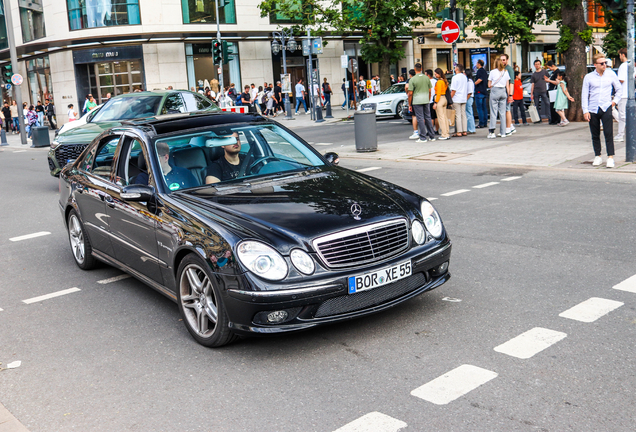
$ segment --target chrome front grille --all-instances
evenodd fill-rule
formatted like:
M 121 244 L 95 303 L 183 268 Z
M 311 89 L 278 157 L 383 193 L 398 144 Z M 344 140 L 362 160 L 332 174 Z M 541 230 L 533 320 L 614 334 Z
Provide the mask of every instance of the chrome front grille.
M 60 168 L 64 167 L 69 159 L 77 159 L 77 158 L 87 146 L 89 144 L 76 144 L 66 145 L 62 144 L 55 149 L 55 156 L 57 161 Z
M 348 230 L 318 238 L 313 241 L 314 247 L 325 264 L 331 268 L 353 267 L 372 262 L 377 262 L 395 255 L 409 248 L 409 231 L 406 219 L 395 219 Z

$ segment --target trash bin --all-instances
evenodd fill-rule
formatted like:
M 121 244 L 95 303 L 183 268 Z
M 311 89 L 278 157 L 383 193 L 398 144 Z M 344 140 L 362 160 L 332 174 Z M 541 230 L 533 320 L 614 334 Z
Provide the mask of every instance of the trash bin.
M 354 113 L 355 136 L 356 152 L 370 152 L 377 151 L 377 140 L 376 117 L 376 104 L 372 103 L 367 104 L 363 104 L 360 109 Z
M 50 145 L 49 132 L 49 128 L 44 126 L 32 127 L 32 147 L 49 147 Z

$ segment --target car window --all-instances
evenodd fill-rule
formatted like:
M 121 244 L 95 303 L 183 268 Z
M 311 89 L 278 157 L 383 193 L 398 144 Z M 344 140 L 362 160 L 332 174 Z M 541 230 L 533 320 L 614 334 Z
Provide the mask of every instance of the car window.
M 405 93 L 405 85 L 399 84 L 401 85 L 396 84 L 391 86 L 382 92 L 381 94 L 390 94 Z
M 95 175 L 108 179 L 110 179 L 111 170 L 114 157 L 120 137 L 116 136 L 117 137 L 109 137 L 101 141 L 100 144 L 88 152 L 84 160 L 80 165 L 81 168 Z
M 162 114 L 171 114 L 182 113 L 186 112 L 185 105 L 181 96 L 179 93 L 172 93 L 166 97 L 161 113 Z
M 306 165 L 310 165 L 311 163 L 307 156 L 303 154 L 300 150 L 289 142 L 286 137 L 272 130 L 264 128 L 260 131 L 262 137 L 267 143 L 275 157 L 284 160 L 289 160 L 299 162 Z
M 136 138 L 127 137 L 125 145 L 122 150 L 122 155 L 119 159 L 119 166 L 117 172 L 117 184 L 123 186 L 133 184 L 139 184 L 148 185 L 149 181 L 147 165 L 147 161 L 142 149 L 142 143 Z
M 156 115 L 161 101 L 162 97 L 157 95 L 145 95 L 141 96 L 130 96 L 116 97 L 109 100 L 91 120 L 91 122 L 100 122 L 151 117 Z
M 185 102 L 187 111 L 190 112 L 205 110 L 209 109 L 215 106 L 210 100 L 200 95 L 192 93 L 184 92 L 183 91 L 182 96 Z

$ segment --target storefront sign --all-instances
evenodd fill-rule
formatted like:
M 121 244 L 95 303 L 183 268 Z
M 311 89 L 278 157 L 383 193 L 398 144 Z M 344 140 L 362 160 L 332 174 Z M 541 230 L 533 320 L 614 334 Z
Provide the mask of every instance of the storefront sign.
M 348 66 L 348 62 L 349 58 L 348 55 L 344 54 L 346 55 L 341 55 L 341 68 L 347 68 Z
M 99 63 L 106 62 L 130 60 L 134 60 L 143 58 L 143 50 L 141 45 L 136 46 L 114 47 L 82 50 L 74 51 L 73 56 L 74 64 Z

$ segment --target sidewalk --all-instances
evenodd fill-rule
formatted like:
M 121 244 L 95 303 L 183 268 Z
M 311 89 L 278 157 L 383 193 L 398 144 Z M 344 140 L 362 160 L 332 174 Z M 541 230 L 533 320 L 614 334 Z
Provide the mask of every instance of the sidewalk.
M 27 139 L 27 144 L 23 145 L 20 140 L 21 138 L 20 134 L 14 134 L 10 132 L 6 134 L 8 146 L 0 146 L 0 149 L 5 148 L 12 148 L 14 151 L 16 147 L 23 149 L 27 149 L 31 148 L 32 142 L 31 140 Z M 55 136 L 55 131 L 49 129 L 49 143 L 53 141 Z M 38 149 L 47 149 L 50 147 L 46 146 Z

